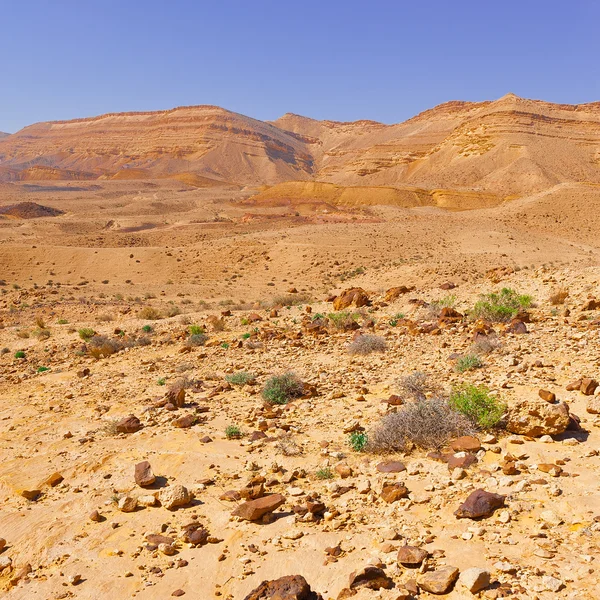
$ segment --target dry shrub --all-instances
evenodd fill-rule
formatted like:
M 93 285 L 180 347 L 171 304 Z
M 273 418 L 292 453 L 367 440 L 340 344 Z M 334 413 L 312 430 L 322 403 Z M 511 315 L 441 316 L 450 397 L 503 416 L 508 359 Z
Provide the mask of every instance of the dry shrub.
M 44 319 L 42 315 L 37 315 L 35 319 L 35 322 L 36 326 L 40 329 L 46 329 L 46 325 Z
M 120 340 L 109 338 L 106 336 L 100 335 L 96 335 L 89 340 L 88 349 L 88 353 L 92 356 L 97 359 L 110 356 L 118 352 L 123 348 L 123 344 Z
M 225 330 L 226 326 L 225 320 L 214 315 L 210 315 L 207 319 L 212 328 L 216 332 L 221 332 Z
M 138 313 L 138 318 L 145 320 L 158 320 L 162 318 L 160 311 L 153 307 L 149 306 L 144 306 Z
M 428 399 L 415 400 L 401 407 L 397 412 L 386 415 L 374 429 L 368 435 L 368 450 L 374 452 L 408 452 L 414 447 L 426 450 L 442 448 L 450 439 L 474 433 L 474 428 L 469 419 L 452 408 L 444 398 L 438 397 Z
M 286 456 L 297 456 L 302 454 L 302 449 L 290 434 L 283 434 L 279 439 L 276 445 L 276 449 L 281 453 Z
M 97 322 L 111 322 L 114 320 L 114 316 L 108 313 L 104 313 L 97 316 L 96 319 Z
M 348 353 L 352 355 L 366 355 L 377 352 L 382 353 L 387 350 L 387 342 L 383 337 L 374 335 L 367 334 L 357 336 L 347 348 Z
M 19 329 L 21 330 L 17 330 L 16 335 L 17 337 L 22 339 L 26 339 L 30 337 L 30 333 L 29 331 L 24 329 Z
M 496 335 L 487 335 L 479 338 L 470 346 L 469 353 L 476 354 L 481 356 L 490 354 L 502 346 Z
M 273 308 L 291 306 L 295 306 L 311 302 L 312 299 L 310 295 L 305 293 L 290 293 L 274 297 L 269 305 Z
M 551 305 L 559 305 L 564 304 L 565 300 L 569 296 L 569 292 L 566 288 L 562 287 L 553 290 L 548 299 Z
M 396 381 L 396 387 L 406 396 L 418 400 L 425 400 L 428 395 L 439 391 L 439 387 L 436 382 L 431 381 L 429 377 L 426 373 L 420 371 L 416 371 L 410 375 L 403 377 Z

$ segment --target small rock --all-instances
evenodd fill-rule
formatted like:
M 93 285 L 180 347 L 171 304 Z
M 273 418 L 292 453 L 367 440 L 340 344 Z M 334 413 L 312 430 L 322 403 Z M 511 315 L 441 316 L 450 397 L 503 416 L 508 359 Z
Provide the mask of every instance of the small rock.
M 459 575 L 459 569 L 455 567 L 450 566 L 444 567 L 431 572 L 427 572 L 416 579 L 420 588 L 428 592 L 439 595 L 448 593 L 452 588 Z
M 245 520 L 256 521 L 260 519 L 265 515 L 271 513 L 283 504 L 285 503 L 285 497 L 280 494 L 272 494 L 255 500 L 251 500 L 239 505 L 232 513 L 233 516 L 237 516 Z
M 191 494 L 189 492 L 183 485 L 175 484 L 177 485 L 171 485 L 161 490 L 159 494 L 159 500 L 162 506 L 169 510 L 189 504 L 192 500 Z
M 404 566 L 416 567 L 420 565 L 427 557 L 429 553 L 425 549 L 413 546 L 406 545 L 401 547 L 398 552 L 397 561 Z
M 142 487 L 147 487 L 153 485 L 157 479 L 153 473 L 150 463 L 147 461 L 143 461 L 136 464 L 134 476 L 136 484 Z
M 487 570 L 475 567 L 471 567 L 461 572 L 459 578 L 459 583 L 463 585 L 467 590 L 474 594 L 475 594 L 484 589 L 490 585 L 490 574 Z
M 140 420 L 134 415 L 129 415 L 131 416 L 126 417 L 117 423 L 116 428 L 117 432 L 122 433 L 134 433 L 140 430 L 142 427 Z
M 467 518 L 474 519 L 491 516 L 496 508 L 504 507 L 505 496 L 488 492 L 482 489 L 478 489 L 471 493 L 462 505 L 453 513 L 459 518 Z
M 137 499 L 130 496 L 124 496 L 119 500 L 118 505 L 119 510 L 126 513 L 133 512 L 137 509 Z

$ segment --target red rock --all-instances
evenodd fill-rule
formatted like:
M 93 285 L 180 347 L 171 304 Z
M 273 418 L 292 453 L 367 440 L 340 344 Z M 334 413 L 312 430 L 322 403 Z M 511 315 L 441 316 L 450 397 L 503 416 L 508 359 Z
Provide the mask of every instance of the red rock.
M 257 499 L 248 501 L 241 504 L 232 512 L 232 516 L 237 516 L 243 519 L 251 521 L 256 521 L 260 519 L 265 515 L 272 512 L 285 503 L 285 497 L 280 494 L 273 494 Z
M 581 380 L 580 391 L 585 395 L 589 396 L 594 394 L 595 391 L 599 384 L 596 380 L 589 378 L 585 378 Z
M 428 555 L 427 550 L 418 547 L 406 545 L 400 548 L 398 552 L 397 561 L 401 564 L 406 566 L 415 567 L 419 566 Z
M 397 473 L 405 471 L 406 469 L 405 465 L 399 461 L 385 461 L 380 463 L 376 467 L 378 471 L 385 473 Z
M 155 483 L 156 478 L 148 461 L 143 461 L 136 464 L 134 476 L 136 484 L 141 487 L 145 487 L 150 486 Z
M 391 302 L 397 299 L 401 295 L 408 293 L 415 289 L 413 285 L 413 287 L 401 286 L 397 286 L 389 289 L 385 292 L 385 302 Z
M 556 400 L 556 395 L 552 392 L 547 390 L 541 389 L 540 389 L 538 393 L 539 397 L 547 402 L 554 403 Z
M 521 320 L 515 318 L 510 321 L 505 330 L 505 333 L 511 333 L 515 335 L 527 334 L 528 330 L 524 322 Z
M 186 391 L 184 387 L 175 387 L 167 392 L 166 397 L 167 402 L 178 408 L 182 408 L 185 404 Z
M 451 471 L 456 468 L 466 469 L 478 462 L 477 458 L 474 454 L 470 453 L 465 453 L 463 456 L 459 455 L 452 455 L 448 457 L 446 461 L 449 469 Z
M 142 427 L 140 420 L 134 415 L 129 415 L 131 416 L 126 417 L 117 423 L 116 428 L 117 432 L 122 433 L 134 433 L 140 430 Z
M 322 600 L 322 596 L 311 590 L 310 586 L 302 576 L 297 575 L 282 577 L 276 580 L 264 581 L 248 595 L 243 600 Z
M 568 391 L 573 391 L 581 389 L 582 379 L 581 379 L 573 381 L 567 384 L 566 389 Z
M 392 589 L 394 583 L 392 579 L 386 575 L 382 569 L 374 566 L 368 566 L 360 570 L 350 574 L 349 581 L 349 589 L 352 590 L 363 588 L 374 590 L 385 589 Z
M 452 441 L 450 445 L 452 449 L 456 452 L 478 452 L 481 448 L 481 443 L 479 439 L 475 437 L 471 436 L 463 436 Z
M 453 513 L 459 518 L 467 518 L 474 519 L 491 516 L 496 508 L 504 507 L 505 496 L 489 492 L 479 489 L 471 493 L 462 505 Z
M 390 484 L 384 485 L 381 493 L 381 497 L 385 502 L 390 503 L 396 502 L 398 500 L 404 498 L 408 496 L 409 490 L 401 483 Z
M 342 310 L 352 305 L 358 308 L 363 306 L 367 306 L 371 304 L 368 294 L 361 288 L 350 288 L 342 292 L 333 302 L 333 306 L 336 311 Z

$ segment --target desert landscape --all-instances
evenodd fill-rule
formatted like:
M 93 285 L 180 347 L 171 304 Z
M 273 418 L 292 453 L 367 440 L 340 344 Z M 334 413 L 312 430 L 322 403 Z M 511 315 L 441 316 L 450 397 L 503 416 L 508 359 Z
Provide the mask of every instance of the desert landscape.
M 214 106 L 196 106 L 35 124 L 0 138 L 0 588 L 5 599 L 185 598 L 236 600 L 455 599 L 594 600 L 600 597 L 600 238 L 600 104 L 555 104 L 508 94 L 492 102 L 446 102 L 401 123 L 319 121 L 289 113 L 274 121 L 261 121 Z

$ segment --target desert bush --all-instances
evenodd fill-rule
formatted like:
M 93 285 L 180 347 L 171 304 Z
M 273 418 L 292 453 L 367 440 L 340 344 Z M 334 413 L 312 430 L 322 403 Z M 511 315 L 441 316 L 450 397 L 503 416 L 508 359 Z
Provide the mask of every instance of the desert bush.
M 193 324 L 188 327 L 188 330 L 190 335 L 195 335 L 204 334 L 205 332 L 203 327 L 199 325 L 195 324 Z
M 211 326 L 214 332 L 219 332 L 224 331 L 226 327 L 226 323 L 224 319 L 220 318 L 215 315 L 210 315 L 207 319 Z
M 380 422 L 369 434 L 367 449 L 373 452 L 409 451 L 414 446 L 423 449 L 438 449 L 446 444 L 452 438 L 473 433 L 474 427 L 468 418 L 451 407 L 446 399 L 437 396 L 432 398 L 416 400 L 402 406 L 397 412 L 386 415 Z
M 264 348 L 264 343 L 258 340 L 254 341 L 250 340 L 246 342 L 246 347 L 249 349 L 260 349 Z
M 316 478 L 320 480 L 324 480 L 333 479 L 334 477 L 333 471 L 328 467 L 323 467 L 325 468 L 319 468 L 315 473 Z
M 35 323 L 38 329 L 46 329 L 46 325 L 44 319 L 42 315 L 37 315 L 35 319 Z
M 154 331 L 152 326 L 148 324 L 145 324 L 141 329 L 144 333 L 148 334 L 153 332 Z
M 428 394 L 436 393 L 439 389 L 439 386 L 434 382 L 430 378 L 426 373 L 420 371 L 416 371 L 411 374 L 401 378 L 396 381 L 396 385 L 399 391 L 405 395 L 416 400 L 424 400 Z
M 276 445 L 276 449 L 281 453 L 286 456 L 297 456 L 302 454 L 302 449 L 290 434 L 285 434 L 280 436 L 278 440 Z
M 225 430 L 225 434 L 227 439 L 240 439 L 243 435 L 241 430 L 239 426 L 235 425 L 228 425 Z
M 437 301 L 430 302 L 427 308 L 430 317 L 436 319 L 440 317 L 443 308 L 454 308 L 456 304 L 456 295 L 449 295 Z
M 97 322 L 111 322 L 114 320 L 114 316 L 108 313 L 104 313 L 97 316 L 96 319 Z
M 352 355 L 367 355 L 375 352 L 384 353 L 387 349 L 387 342 L 383 337 L 369 334 L 365 334 L 356 337 L 347 349 L 348 353 Z
M 484 337 L 481 337 L 471 345 L 469 352 L 472 354 L 482 355 L 486 355 L 491 353 L 500 347 L 501 343 L 495 335 L 488 335 Z
M 280 295 L 273 298 L 270 304 L 271 308 L 279 307 L 294 306 L 311 302 L 311 298 L 309 294 L 303 293 L 288 293 L 290 294 Z
M 242 370 L 236 372 L 232 374 L 227 375 L 225 378 L 227 382 L 233 385 L 245 385 L 254 381 L 255 379 L 255 375 L 247 371 Z
M 506 405 L 497 398 L 491 395 L 488 389 L 484 386 L 477 386 L 469 384 L 462 384 L 454 388 L 450 396 L 449 404 L 454 410 L 467 417 L 476 428 L 484 430 L 493 428 L 499 425 L 506 410 Z
M 481 368 L 483 364 L 480 358 L 475 354 L 468 354 L 458 358 L 456 362 L 455 369 L 458 373 L 463 373 L 467 371 L 476 369 Z
M 19 338 L 23 339 L 27 339 L 30 337 L 30 333 L 28 330 L 24 329 L 20 329 L 16 331 L 16 336 Z
M 302 396 L 304 391 L 304 385 L 298 376 L 291 372 L 288 372 L 283 374 L 270 377 L 265 383 L 262 392 L 262 396 L 269 404 L 286 404 L 291 400 Z
M 360 313 L 352 313 L 344 311 L 329 313 L 327 317 L 334 327 L 339 330 L 343 330 L 347 329 L 355 323 L 353 322 L 357 322 L 360 317 Z
M 553 290 L 548 299 L 551 305 L 557 305 L 564 304 L 565 300 L 570 295 L 568 289 L 561 287 Z
M 191 334 L 187 339 L 189 345 L 194 346 L 204 346 L 204 345 L 208 339 L 207 335 L 203 333 Z
M 39 340 L 43 340 L 47 339 L 51 336 L 51 332 L 49 329 L 45 328 L 37 328 L 32 331 L 32 335 Z
M 169 318 L 171 318 L 177 316 L 181 314 L 181 309 L 177 306 L 174 304 L 169 304 L 165 310 L 165 315 Z
M 504 288 L 499 292 L 495 292 L 488 294 L 482 295 L 480 299 L 475 305 L 471 313 L 471 316 L 497 322 L 508 321 L 518 313 L 521 309 L 525 309 L 531 306 L 532 302 L 531 296 L 518 294 L 516 291 L 510 288 Z
M 14 357 L 17 359 L 21 359 L 25 358 L 26 355 L 24 351 L 17 351 L 16 353 L 15 351 Z
M 162 318 L 160 311 L 153 307 L 149 306 L 145 306 L 139 310 L 137 314 L 138 318 L 145 320 L 158 320 Z
M 3 347 L 0 353 L 1 354 L 3 355 L 8 354 L 10 353 L 10 349 L 7 347 Z
M 366 447 L 368 443 L 368 436 L 366 432 L 359 431 L 355 431 L 349 434 L 348 442 L 349 446 L 356 452 L 362 452 Z
M 123 343 L 119 340 L 110 338 L 103 335 L 95 335 L 88 341 L 88 353 L 96 359 L 104 358 L 112 355 L 120 351 L 123 347 Z
M 96 332 L 91 328 L 79 328 L 78 333 L 79 337 L 85 341 L 89 341 L 92 337 L 96 335 Z
M 396 313 L 389 321 L 389 325 L 393 327 L 397 326 L 399 322 L 405 318 L 405 314 L 400 312 L 401 313 Z

